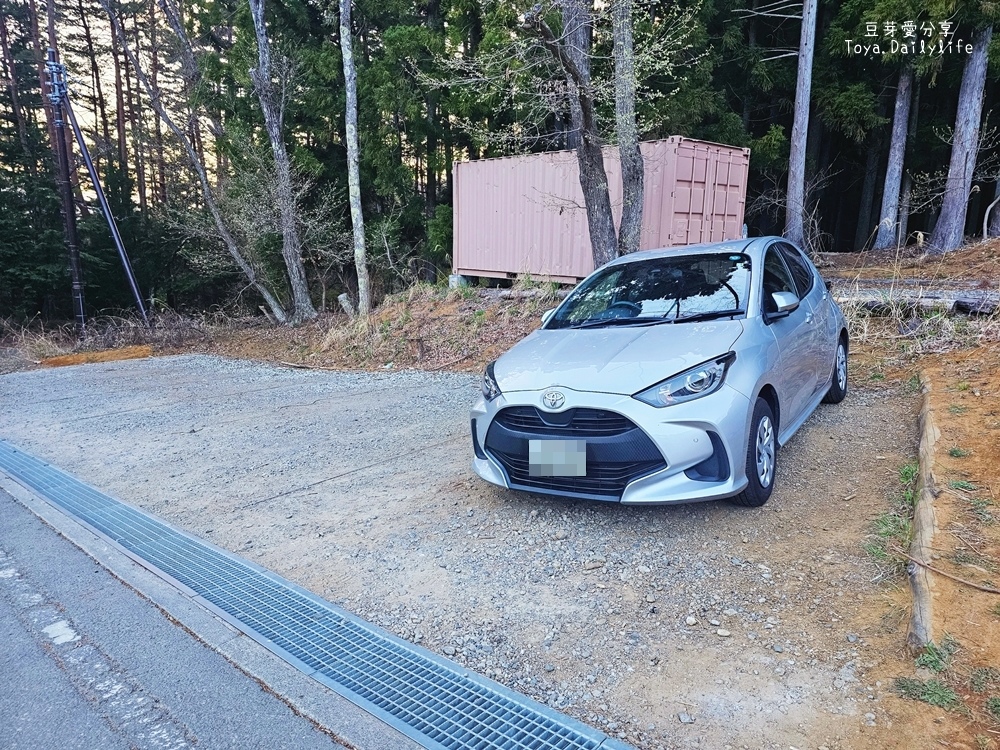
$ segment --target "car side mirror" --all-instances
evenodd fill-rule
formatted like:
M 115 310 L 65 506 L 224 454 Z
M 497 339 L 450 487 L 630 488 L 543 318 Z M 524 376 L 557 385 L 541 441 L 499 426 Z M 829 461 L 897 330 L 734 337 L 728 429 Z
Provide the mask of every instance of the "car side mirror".
M 775 312 L 770 313 L 768 317 L 773 320 L 782 317 L 786 316 L 798 308 L 800 304 L 800 300 L 795 293 L 787 291 L 780 291 L 778 292 L 773 292 L 771 296 L 776 308 Z
M 555 308 L 544 311 L 541 318 L 542 325 L 545 325 L 551 318 L 555 312 Z
M 777 307 L 777 312 L 782 313 L 789 313 L 798 308 L 800 301 L 795 293 L 787 291 L 773 292 L 772 297 Z

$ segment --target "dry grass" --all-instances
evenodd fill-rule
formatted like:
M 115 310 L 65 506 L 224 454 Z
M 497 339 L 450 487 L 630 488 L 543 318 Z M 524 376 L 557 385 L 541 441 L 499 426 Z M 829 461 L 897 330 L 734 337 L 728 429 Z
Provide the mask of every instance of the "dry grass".
M 341 364 L 352 366 L 418 366 L 428 370 L 455 367 L 462 369 L 478 369 L 539 325 L 542 312 L 558 304 L 557 287 L 547 284 L 536 284 L 528 280 L 519 280 L 509 289 L 486 289 L 471 287 L 449 289 L 420 283 L 403 292 L 386 299 L 368 319 L 336 320 L 322 342 L 321 350 Z
M 1000 310 L 985 316 L 967 316 L 949 313 L 950 303 L 919 299 L 919 287 L 914 288 L 914 278 L 926 278 L 929 288 L 961 278 L 967 280 L 970 265 L 975 271 L 982 291 L 993 287 L 995 268 L 983 269 L 981 255 L 991 261 L 1000 251 L 1000 243 L 992 242 L 969 247 L 961 252 L 961 259 L 952 255 L 930 256 L 910 248 L 899 248 L 876 257 L 865 254 L 857 256 L 863 265 L 850 276 L 842 274 L 838 291 L 853 341 L 910 355 L 930 354 L 976 347 L 1000 341 Z M 873 299 L 862 291 L 873 287 L 881 292 Z
M 74 324 L 49 325 L 39 321 L 30 321 L 26 324 L 17 324 L 9 320 L 0 320 L 0 343 L 16 350 L 26 360 L 36 363 L 61 356 L 142 346 L 161 348 L 175 348 L 197 341 L 205 341 L 212 326 L 207 320 L 180 315 L 171 311 L 162 311 L 150 316 L 151 327 L 147 328 L 139 317 L 132 315 L 104 315 L 91 318 L 81 335 Z
M 920 307 L 906 300 L 888 295 L 874 307 L 868 303 L 854 299 L 842 301 L 841 306 L 847 320 L 852 342 L 910 356 L 939 353 L 1000 343 L 1000 311 L 984 316 L 968 316 L 950 313 L 946 310 Z

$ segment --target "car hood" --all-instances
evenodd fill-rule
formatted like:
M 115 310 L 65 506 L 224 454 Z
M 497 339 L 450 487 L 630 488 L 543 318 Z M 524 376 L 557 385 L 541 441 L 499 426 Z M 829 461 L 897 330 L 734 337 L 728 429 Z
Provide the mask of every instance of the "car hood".
M 537 390 L 558 386 L 575 390 L 630 395 L 698 364 L 728 352 L 744 330 L 741 319 L 697 323 L 663 324 L 645 327 L 615 327 L 584 329 L 537 330 L 521 341 L 499 359 L 494 366 L 494 375 L 502 392 Z

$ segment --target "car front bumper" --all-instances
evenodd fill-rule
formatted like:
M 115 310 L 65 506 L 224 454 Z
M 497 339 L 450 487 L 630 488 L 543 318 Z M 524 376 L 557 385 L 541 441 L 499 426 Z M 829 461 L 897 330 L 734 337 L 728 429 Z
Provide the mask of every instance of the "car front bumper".
M 635 504 L 666 504 L 713 500 L 738 494 L 746 485 L 745 468 L 750 402 L 745 396 L 724 384 L 718 391 L 699 399 L 658 409 L 625 395 L 574 391 L 560 386 L 566 403 L 556 412 L 542 406 L 542 394 L 553 389 L 504 393 L 490 403 L 481 397 L 471 411 L 474 454 L 473 469 L 480 477 L 498 486 L 541 494 Z M 578 437 L 566 428 L 549 428 L 543 421 L 574 410 L 621 416 L 633 423 L 630 430 L 597 437 L 585 434 L 588 476 L 628 474 L 621 463 L 602 465 L 602 456 L 624 462 L 630 457 L 648 459 L 653 450 L 660 465 L 636 461 L 635 476 L 627 476 L 611 489 L 606 483 L 596 492 L 594 479 L 563 478 L 546 480 L 529 479 L 511 454 L 522 450 L 527 462 L 527 441 Z M 525 406 L 535 409 L 543 422 L 524 430 L 521 419 L 511 428 L 509 414 L 527 414 Z

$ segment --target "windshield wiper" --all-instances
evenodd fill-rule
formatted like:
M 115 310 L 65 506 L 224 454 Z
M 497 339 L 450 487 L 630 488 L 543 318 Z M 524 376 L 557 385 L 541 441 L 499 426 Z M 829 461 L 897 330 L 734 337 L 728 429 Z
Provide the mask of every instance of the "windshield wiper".
M 611 318 L 605 319 L 595 318 L 589 319 L 573 324 L 567 327 L 573 329 L 594 328 L 606 326 L 629 325 L 634 326 L 649 325 L 653 325 L 664 322 L 662 319 L 645 317 L 633 317 L 631 318 Z
M 678 317 L 658 317 L 654 318 L 646 317 L 618 318 L 601 319 L 597 318 L 588 319 L 569 326 L 567 328 L 579 329 L 621 325 L 636 326 L 646 326 L 703 321 L 724 317 L 731 317 L 746 313 L 741 309 L 700 312 Z
M 722 317 L 730 317 L 745 314 L 745 310 L 739 309 L 730 309 L 732 310 L 710 311 L 691 314 L 668 319 L 663 322 L 677 323 L 690 322 L 709 320 Z

